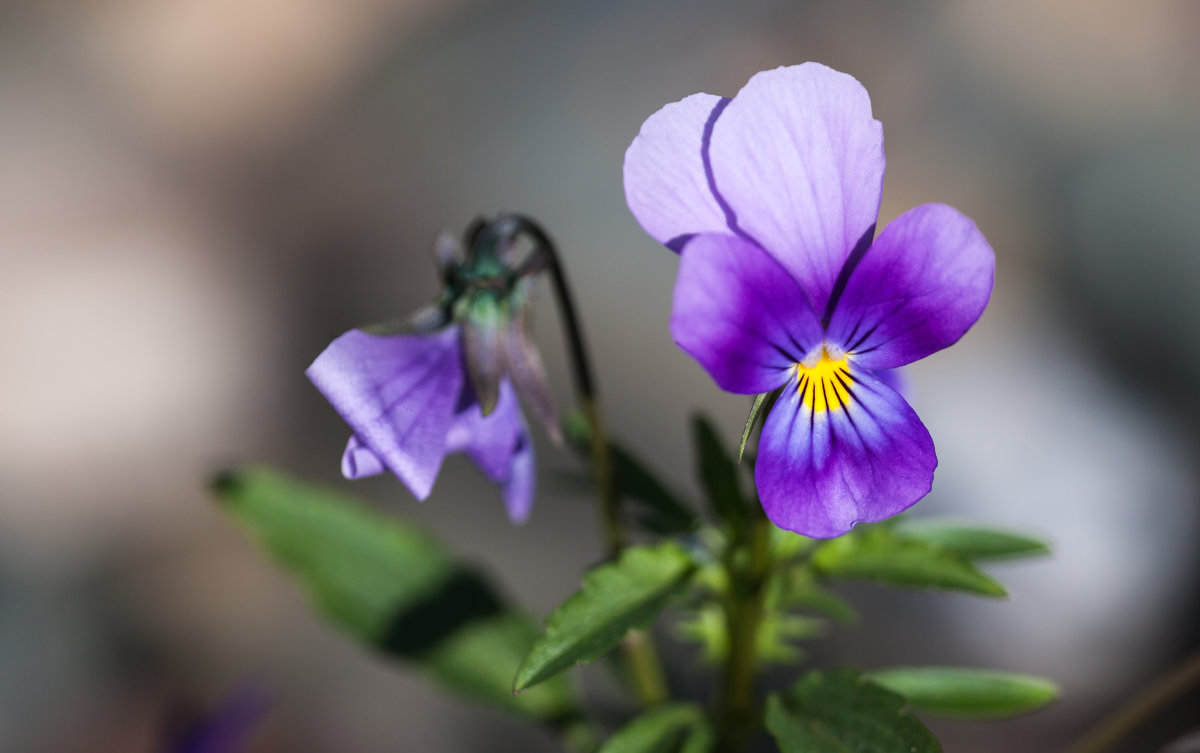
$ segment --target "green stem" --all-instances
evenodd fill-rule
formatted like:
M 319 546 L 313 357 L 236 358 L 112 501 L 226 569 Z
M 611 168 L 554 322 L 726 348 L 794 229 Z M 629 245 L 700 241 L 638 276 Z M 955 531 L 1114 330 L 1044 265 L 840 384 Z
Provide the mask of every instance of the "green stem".
M 729 639 L 729 651 L 723 671 L 719 690 L 717 715 L 720 726 L 719 752 L 730 753 L 743 750 L 757 721 L 757 700 L 755 696 L 757 638 L 764 610 L 765 584 L 769 568 L 769 523 L 756 503 L 756 512 L 746 527 L 743 540 L 734 543 L 726 560 L 731 586 L 730 597 L 726 605 L 726 616 Z M 746 548 L 748 557 L 743 563 L 738 562 L 737 549 Z
M 1110 748 L 1184 692 L 1193 686 L 1200 684 L 1200 650 L 1188 657 L 1180 666 L 1157 680 L 1115 714 L 1109 718 L 1069 749 L 1069 753 L 1099 753 Z
M 514 235 L 526 233 L 538 247 L 536 252 L 544 255 L 562 317 L 577 398 L 589 423 L 591 468 L 597 491 L 607 553 L 610 559 L 615 559 L 625 547 L 627 539 L 622 523 L 609 446 L 583 332 L 565 272 L 555 246 L 543 229 L 531 219 L 518 215 L 509 215 L 495 221 L 494 226 L 510 223 L 504 229 Z M 621 645 L 626 672 L 632 682 L 640 702 L 647 707 L 660 705 L 670 699 L 662 669 L 649 634 L 631 630 Z

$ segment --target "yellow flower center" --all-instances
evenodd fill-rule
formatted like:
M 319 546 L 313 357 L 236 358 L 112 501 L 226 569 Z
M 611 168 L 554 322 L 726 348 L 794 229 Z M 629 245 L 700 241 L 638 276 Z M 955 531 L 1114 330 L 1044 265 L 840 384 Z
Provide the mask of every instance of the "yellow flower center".
M 822 350 L 819 360 L 812 366 L 807 366 L 803 363 L 796 364 L 799 391 L 802 403 L 815 412 L 838 408 L 850 402 L 851 398 L 849 388 L 853 381 L 846 358 L 832 359 L 827 351 Z

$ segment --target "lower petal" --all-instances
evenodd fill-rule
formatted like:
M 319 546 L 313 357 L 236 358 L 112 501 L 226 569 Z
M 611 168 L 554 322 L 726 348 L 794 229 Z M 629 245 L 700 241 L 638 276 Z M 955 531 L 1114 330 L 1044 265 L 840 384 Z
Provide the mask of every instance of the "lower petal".
M 930 434 L 904 399 L 868 371 L 850 364 L 840 394 L 846 397 L 828 402 L 805 399 L 794 381 L 787 386 L 768 416 L 760 441 L 755 476 L 764 511 L 776 526 L 815 538 L 829 538 L 845 534 L 858 522 L 876 522 L 900 513 L 929 493 L 937 460 Z
M 511 383 L 503 378 L 498 385 L 498 396 L 495 409 L 484 417 L 480 404 L 473 400 L 456 415 L 446 437 L 446 452 L 464 452 L 492 482 L 501 482 L 509 477 L 512 458 L 525 428 L 520 406 Z
M 385 470 L 385 466 L 378 456 L 362 443 L 356 435 L 352 435 L 349 440 L 342 459 L 342 473 L 345 478 L 353 480 L 380 474 Z
M 420 499 L 428 498 L 444 457 L 446 438 L 463 383 L 463 371 L 458 328 L 452 327 L 431 335 L 375 336 L 353 329 L 333 341 L 305 372 L 308 377 L 351 427 L 359 442 L 391 471 Z
M 536 467 L 532 439 L 527 432 L 521 438 L 512 459 L 509 478 L 502 485 L 502 493 L 508 515 L 513 523 L 523 523 L 528 517 L 531 510 L 536 488 Z

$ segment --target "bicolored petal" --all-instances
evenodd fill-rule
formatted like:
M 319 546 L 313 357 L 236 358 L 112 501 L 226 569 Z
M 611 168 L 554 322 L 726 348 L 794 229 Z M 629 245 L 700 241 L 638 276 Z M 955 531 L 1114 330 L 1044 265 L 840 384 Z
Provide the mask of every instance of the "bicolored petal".
M 532 439 L 526 430 L 521 436 L 514 454 L 508 479 L 502 483 L 502 494 L 509 517 L 515 523 L 524 523 L 530 514 L 536 490 L 536 466 Z
M 717 117 L 728 100 L 710 94 L 697 94 L 667 105 L 648 118 L 626 152 L 624 164 L 624 187 L 628 206 L 644 230 L 655 239 L 677 252 L 691 235 L 702 233 L 729 233 L 726 214 L 712 188 L 710 171 L 705 156 L 708 136 Z
M 830 319 L 829 338 L 843 347 L 859 365 L 873 369 L 886 369 L 908 364 L 957 342 L 984 311 L 994 285 L 994 252 L 973 222 L 953 208 L 940 204 L 926 204 L 907 211 L 887 226 L 854 269 Z
M 760 394 L 777 388 L 788 380 L 791 369 L 822 341 L 822 330 L 799 285 L 775 258 L 753 244 L 731 235 L 698 235 L 684 248 L 674 292 L 671 329 L 675 342 L 703 366 L 723 390 L 745 394 Z
M 353 480 L 380 474 L 385 470 L 385 466 L 378 456 L 362 443 L 356 435 L 351 435 L 342 457 L 342 473 L 345 478 Z
M 801 284 L 817 314 L 822 313 L 844 262 L 855 248 L 870 241 L 879 209 L 885 165 L 882 125 L 873 118 L 868 93 L 855 78 L 814 62 L 755 74 L 733 99 L 714 126 L 708 152 L 717 191 L 733 211 L 737 227 L 777 257 Z
M 815 538 L 828 538 L 844 534 L 858 522 L 874 522 L 894 516 L 929 493 L 937 461 L 930 435 L 906 401 L 867 370 L 845 361 L 824 363 L 786 386 L 767 419 L 759 443 L 755 472 L 756 483 L 765 513 L 776 526 Z
M 445 454 L 446 434 L 450 428 L 463 382 L 463 372 L 458 328 L 452 327 L 427 336 L 375 336 L 353 329 L 333 341 L 308 368 L 305 374 L 347 422 L 358 439 L 422 501 L 429 495 Z
M 509 477 L 511 460 L 525 427 L 517 397 L 511 384 L 507 379 L 502 379 L 498 386 L 498 395 L 495 409 L 485 417 L 480 406 L 475 400 L 464 401 L 445 437 L 446 452 L 464 452 L 492 482 L 502 482 Z

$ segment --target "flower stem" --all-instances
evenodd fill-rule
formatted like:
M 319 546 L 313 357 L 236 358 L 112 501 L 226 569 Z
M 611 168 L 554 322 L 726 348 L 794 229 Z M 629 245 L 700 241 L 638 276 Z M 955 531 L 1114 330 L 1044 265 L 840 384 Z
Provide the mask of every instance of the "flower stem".
M 614 560 L 626 546 L 626 534 L 623 527 L 608 441 L 583 332 L 565 272 L 555 246 L 543 229 L 531 219 L 518 215 L 507 215 L 495 221 L 495 226 L 511 222 L 509 232 L 514 236 L 524 233 L 536 244 L 534 264 L 540 263 L 539 254 L 548 268 L 564 326 L 576 394 L 590 428 L 591 470 L 597 489 L 607 555 Z M 650 635 L 640 631 L 631 631 L 622 642 L 621 647 L 626 671 L 642 704 L 648 707 L 662 704 L 670 698 L 662 669 Z
M 1158 679 L 1114 715 L 1109 718 L 1069 749 L 1069 753 L 1099 753 L 1110 748 L 1181 694 L 1193 686 L 1200 684 L 1200 650 L 1191 655 L 1174 670 Z
M 757 637 L 764 610 L 765 584 L 769 567 L 769 524 L 760 507 L 755 503 L 753 517 L 748 521 L 741 541 L 734 542 L 726 561 L 731 583 L 730 597 L 726 605 L 726 616 L 729 639 L 729 651 L 722 674 L 718 697 L 718 720 L 721 726 L 718 751 L 733 753 L 743 750 L 757 722 L 757 711 L 755 694 Z M 738 549 L 747 549 L 748 558 L 739 562 Z

